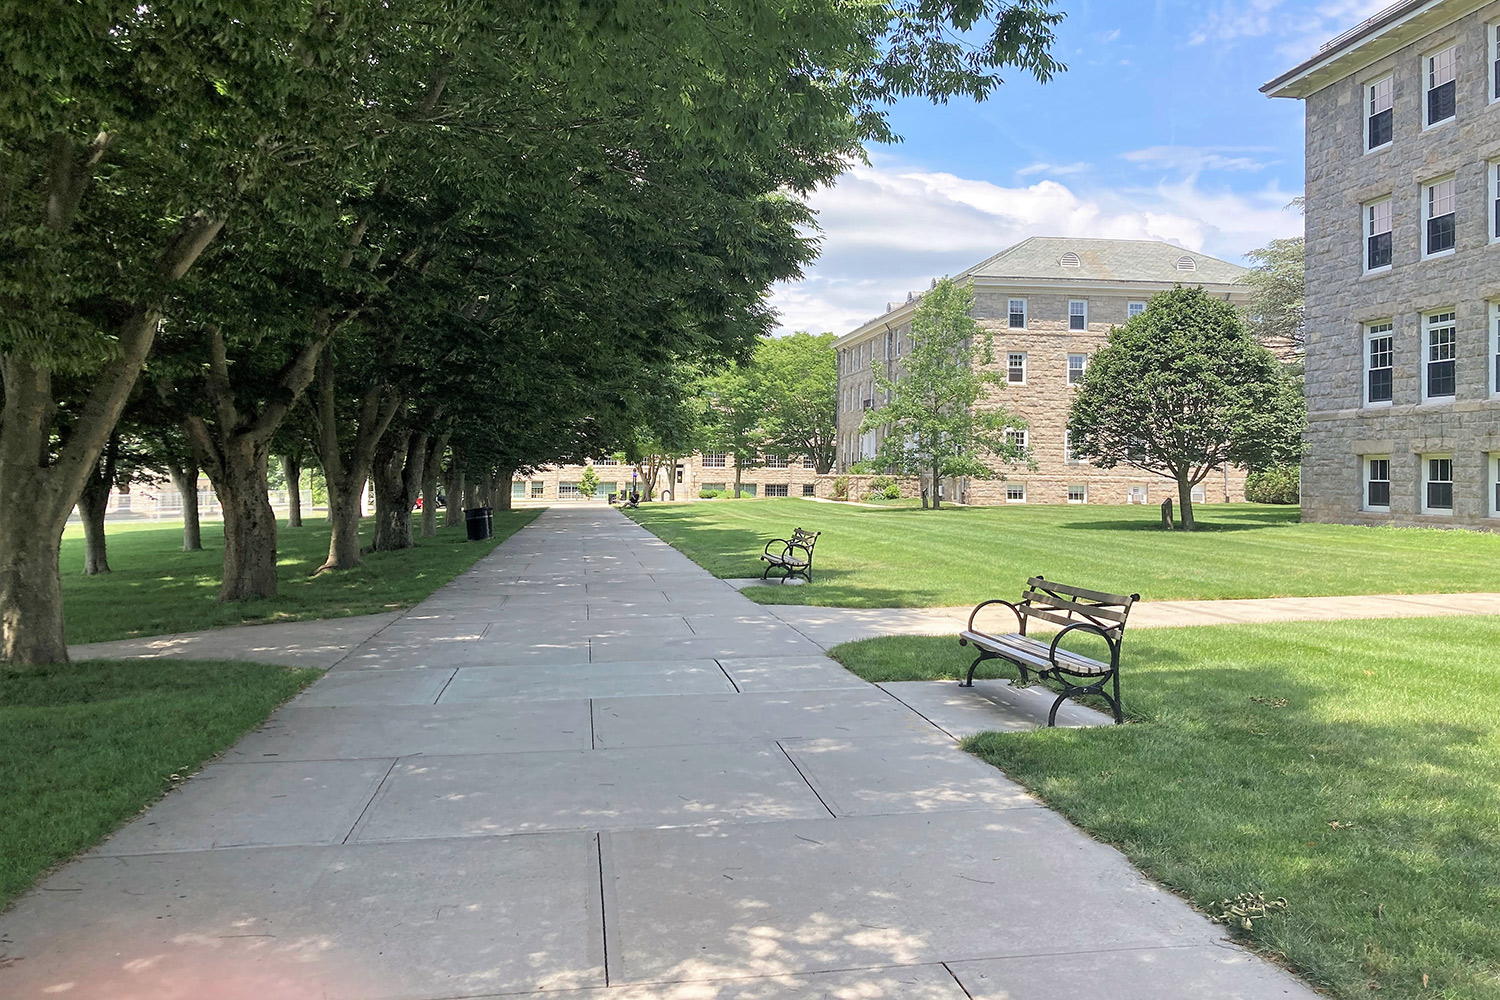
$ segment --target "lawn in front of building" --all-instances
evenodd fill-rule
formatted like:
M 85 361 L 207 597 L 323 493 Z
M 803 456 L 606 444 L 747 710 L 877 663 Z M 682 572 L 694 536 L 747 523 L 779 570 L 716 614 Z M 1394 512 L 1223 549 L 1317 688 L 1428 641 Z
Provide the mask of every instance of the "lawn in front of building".
M 1340 997 L 1476 1000 L 1500 997 L 1500 667 L 1500 616 L 1160 629 L 1127 635 L 1122 676 L 1128 725 L 980 735 L 966 749 L 1002 769 L 1091 834 L 1118 847 L 1150 876 L 1204 908 L 1245 891 L 1286 898 L 1287 910 L 1237 935 Z M 958 678 L 973 655 L 951 638 L 896 637 L 837 646 L 831 654 L 861 676 L 874 681 Z M 991 661 L 978 676 L 1015 676 Z
M 53 865 L 89 847 L 198 769 L 202 762 L 225 749 L 318 676 L 322 671 L 238 662 L 172 660 L 88 661 L 38 667 L 0 666 L 0 909 Z
M 1029 506 L 877 509 L 792 499 L 652 505 L 627 513 L 720 578 L 759 577 L 764 566 L 757 559 L 768 539 L 787 536 L 797 526 L 819 532 L 812 585 L 752 587 L 745 594 L 760 603 L 861 607 L 929 607 L 973 605 L 984 599 L 1017 596 L 1029 576 L 1037 575 L 1111 593 L 1139 593 L 1147 600 L 1247 598 L 1405 593 L 1500 592 L 1500 535 L 1453 531 L 1299 523 L 1297 508 L 1242 504 L 1199 506 L 1199 532 L 1163 531 L 1156 506 Z
M 416 548 L 393 552 L 365 552 L 360 568 L 312 576 L 328 554 L 329 528 L 326 521 L 308 521 L 304 527 L 278 529 L 278 597 L 222 604 L 215 600 L 221 580 L 223 552 L 222 522 L 203 522 L 201 552 L 181 552 L 181 522 L 111 521 L 107 525 L 108 555 L 113 572 L 90 577 L 83 574 L 84 551 L 81 526 L 73 524 L 65 531 L 61 551 L 62 584 L 68 642 L 82 643 L 201 630 L 220 626 L 343 617 L 411 607 L 457 576 L 540 513 L 541 508 L 495 511 L 493 540 L 468 543 L 463 525 L 439 528 L 437 538 L 419 539 Z M 360 529 L 367 542 L 374 532 L 373 518 L 364 520 Z

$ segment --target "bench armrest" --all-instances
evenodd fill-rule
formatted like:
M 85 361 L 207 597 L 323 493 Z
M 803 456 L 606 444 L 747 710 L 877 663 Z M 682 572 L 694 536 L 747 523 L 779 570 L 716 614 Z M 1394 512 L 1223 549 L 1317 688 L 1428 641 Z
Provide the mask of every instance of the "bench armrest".
M 777 538 L 766 543 L 763 554 L 770 554 L 771 547 L 779 543 L 782 547 L 781 551 L 776 554 L 784 556 L 792 544 L 789 540 Z
M 988 606 L 997 604 L 1006 606 L 1016 615 L 1018 629 L 1023 625 L 1022 616 L 1016 605 L 1011 602 L 1001 599 L 992 599 L 981 603 L 973 609 L 969 618 L 967 630 L 974 631 L 974 622 L 979 611 Z
M 799 550 L 803 552 L 806 557 L 806 560 L 810 565 L 812 557 L 812 549 L 809 545 L 798 542 L 791 542 L 787 544 L 785 555 L 790 555 L 795 550 Z
M 1048 653 L 1049 660 L 1057 666 L 1056 652 L 1063 637 L 1072 631 L 1079 630 L 1090 632 L 1103 638 L 1110 648 L 1112 656 L 1117 656 L 1119 647 L 1117 639 L 1113 638 L 1103 629 L 1089 622 L 1076 622 L 1066 626 L 1057 633 L 1051 643 Z

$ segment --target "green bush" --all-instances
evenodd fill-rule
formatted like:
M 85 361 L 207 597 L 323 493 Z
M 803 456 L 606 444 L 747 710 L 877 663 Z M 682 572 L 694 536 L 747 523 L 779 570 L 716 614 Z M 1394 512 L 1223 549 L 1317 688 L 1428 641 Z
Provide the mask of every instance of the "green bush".
M 887 476 L 881 476 L 871 480 L 869 492 L 865 495 L 867 500 L 893 500 L 902 498 L 899 485 L 895 479 Z
M 700 499 L 715 499 L 725 495 L 721 491 L 709 489 L 702 489 L 698 494 Z
M 1250 473 L 1247 477 L 1245 492 L 1247 501 L 1258 503 L 1292 505 L 1299 503 L 1299 466 L 1292 464 L 1282 464 L 1263 470 Z
M 841 475 L 835 479 L 832 485 L 832 499 L 837 500 L 849 500 L 850 477 L 846 475 Z

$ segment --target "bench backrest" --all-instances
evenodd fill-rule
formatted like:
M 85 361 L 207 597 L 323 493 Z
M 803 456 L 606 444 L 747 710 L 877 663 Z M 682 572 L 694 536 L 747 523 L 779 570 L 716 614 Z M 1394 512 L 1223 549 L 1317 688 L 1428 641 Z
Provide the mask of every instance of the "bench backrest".
M 1022 617 L 1022 631 L 1024 635 L 1027 620 L 1031 618 L 1062 626 L 1083 622 L 1091 624 L 1107 633 L 1111 639 L 1118 640 L 1123 632 L 1131 607 L 1140 600 L 1139 595 L 1115 595 L 1057 583 L 1038 576 L 1029 579 L 1017 608 Z
M 822 532 L 809 532 L 797 526 L 794 530 L 789 540 L 791 544 L 803 546 L 810 551 L 815 547 L 816 541 Z

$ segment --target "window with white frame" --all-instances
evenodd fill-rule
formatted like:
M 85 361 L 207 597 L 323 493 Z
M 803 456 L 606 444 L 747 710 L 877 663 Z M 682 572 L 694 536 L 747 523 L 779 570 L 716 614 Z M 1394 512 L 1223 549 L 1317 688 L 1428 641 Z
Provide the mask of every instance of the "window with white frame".
M 1454 249 L 1456 241 L 1455 213 L 1456 207 L 1456 178 L 1450 177 L 1432 182 L 1423 186 L 1422 199 L 1424 217 L 1423 240 L 1423 252 L 1426 257 L 1450 252 Z
M 1206 491 L 1202 485 L 1190 487 L 1190 500 L 1195 503 L 1202 503 L 1206 502 Z
M 1012 329 L 1025 329 L 1027 324 L 1027 300 L 1022 298 L 1013 298 L 1008 300 L 1008 326 Z
M 1006 487 L 1006 501 L 1012 503 L 1025 502 L 1026 498 L 1025 484 L 1012 483 L 1008 483 Z
M 1068 305 L 1069 313 L 1069 330 L 1074 331 L 1087 331 L 1088 319 L 1088 305 L 1087 300 L 1070 300 Z
M 619 465 L 619 460 L 611 457 L 609 458 L 601 458 L 596 464 L 603 466 L 615 466 Z
M 1007 383 L 1014 385 L 1020 385 L 1026 382 L 1026 354 L 1022 352 L 1008 352 L 1007 357 Z
M 1148 501 L 1148 486 L 1140 485 L 1142 486 L 1132 486 L 1128 488 L 1127 501 L 1130 504 L 1146 504 Z
M 1427 314 L 1424 318 L 1424 399 L 1452 399 L 1456 394 L 1456 314 L 1452 311 Z
M 1067 487 L 1067 502 L 1071 504 L 1085 504 L 1087 501 L 1087 489 L 1086 484 L 1074 484 Z
M 581 496 L 578 482 L 561 482 L 559 485 L 559 498 L 576 498 Z
M 1424 60 L 1425 125 L 1429 127 L 1456 117 L 1456 61 L 1457 45 L 1427 55 Z
M 1028 445 L 1028 429 L 1008 427 L 1005 431 L 1005 442 L 1007 446 L 1019 452 L 1024 453 Z
M 802 460 L 802 467 L 805 469 L 816 469 L 816 462 L 814 458 L 810 456 L 804 456 Z
M 1389 269 L 1392 262 L 1392 198 L 1386 197 L 1379 200 L 1365 204 L 1363 208 L 1365 236 L 1365 268 L 1367 272 Z
M 809 483 L 804 483 L 802 486 L 802 495 L 806 497 L 815 496 L 815 484 Z
M 1489 304 L 1489 337 L 1492 355 L 1492 380 L 1491 391 L 1500 396 L 1500 300 Z
M 768 498 L 783 498 L 789 496 L 789 484 L 765 484 L 765 496 Z
M 1372 151 L 1388 145 L 1393 141 L 1393 108 L 1394 76 L 1387 76 L 1366 85 L 1367 109 L 1366 150 Z
M 1486 454 L 1486 461 L 1488 484 L 1488 517 L 1500 517 L 1500 453 L 1492 453 Z
M 536 498 L 543 497 L 545 489 L 545 483 L 542 481 L 533 481 L 531 484 L 531 497 Z
M 1451 513 L 1453 508 L 1453 463 L 1451 455 L 1424 455 L 1422 459 L 1423 463 L 1423 511 L 1430 513 Z
M 1147 307 L 1147 303 L 1143 301 L 1130 301 L 1127 306 L 1127 319 L 1132 318 L 1145 312 Z
M 720 492 L 724 491 L 726 487 L 726 483 L 720 482 L 704 482 L 700 484 L 700 492 Z
M 716 453 L 704 453 L 702 459 L 702 465 L 706 468 L 723 468 L 727 467 L 727 453 Z
M 1365 478 L 1364 489 L 1364 509 L 1386 511 L 1390 509 L 1390 456 L 1367 456 L 1364 462 Z
M 1067 358 L 1067 385 L 1074 386 L 1081 383 L 1087 366 L 1087 354 L 1069 354 Z
M 1491 162 L 1487 166 L 1487 171 L 1490 207 L 1488 223 L 1491 242 L 1500 242 L 1500 160 Z
M 1365 333 L 1366 392 L 1365 405 L 1389 404 L 1393 397 L 1394 349 L 1393 325 L 1388 322 L 1366 324 Z
M 1065 464 L 1075 465 L 1082 464 L 1082 460 L 1075 447 L 1074 440 L 1074 433 L 1070 430 L 1065 430 L 1064 452 Z
M 790 463 L 786 456 L 772 455 L 765 455 L 763 465 L 767 468 L 788 468 Z
M 1491 70 L 1490 91 L 1491 102 L 1500 101 L 1500 22 L 1488 27 L 1489 58 Z

